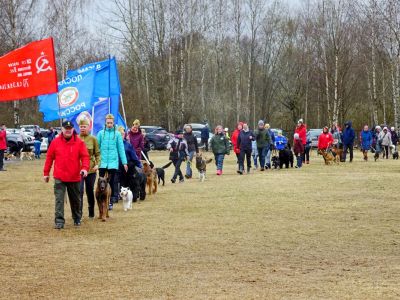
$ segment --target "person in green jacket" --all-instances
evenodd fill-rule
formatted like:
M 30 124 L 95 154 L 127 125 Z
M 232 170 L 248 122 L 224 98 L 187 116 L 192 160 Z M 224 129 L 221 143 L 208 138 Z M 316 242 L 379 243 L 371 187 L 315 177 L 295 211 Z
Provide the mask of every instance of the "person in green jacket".
M 110 179 L 110 183 L 112 191 L 109 208 L 111 211 L 113 207 L 113 203 L 118 201 L 117 175 L 117 171 L 119 168 L 119 160 L 121 160 L 122 164 L 126 173 L 128 169 L 127 160 L 124 148 L 123 139 L 121 135 L 114 124 L 114 116 L 111 114 L 106 115 L 106 116 L 106 124 L 104 129 L 98 132 L 97 137 L 100 149 L 101 157 L 101 161 L 99 169 L 99 177 L 104 177 L 107 172 Z
M 96 137 L 90 134 L 89 127 L 89 121 L 86 119 L 82 119 L 79 121 L 79 125 L 80 131 L 79 138 L 84 141 L 88 151 L 89 155 L 90 163 L 90 168 L 87 177 L 81 179 L 80 186 L 81 215 L 82 215 L 83 205 L 83 197 L 86 185 L 86 192 L 88 203 L 88 208 L 89 218 L 94 218 L 95 197 L 94 196 L 94 186 L 96 179 L 96 173 L 99 167 L 100 161 L 100 149 Z
M 269 150 L 271 141 L 271 138 L 267 129 L 264 128 L 264 121 L 260 120 L 258 123 L 258 128 L 255 132 L 255 136 L 259 158 L 260 164 L 260 170 L 264 172 L 265 164 L 265 159 Z
M 212 138 L 210 142 L 210 147 L 215 157 L 215 162 L 217 169 L 217 175 L 222 175 L 224 156 L 230 154 L 230 148 L 229 141 L 225 134 L 222 126 L 218 125 L 216 128 L 216 133 Z

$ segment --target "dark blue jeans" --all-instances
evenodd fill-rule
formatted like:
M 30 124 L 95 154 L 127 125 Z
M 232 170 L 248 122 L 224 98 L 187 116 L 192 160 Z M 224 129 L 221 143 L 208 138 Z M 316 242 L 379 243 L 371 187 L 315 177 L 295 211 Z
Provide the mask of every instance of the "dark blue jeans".
M 40 152 L 41 142 L 39 141 L 34 141 L 34 148 L 35 156 L 36 158 L 40 158 Z
M 183 175 L 180 168 L 181 165 L 183 160 L 179 158 L 175 160 L 172 160 L 173 164 L 175 167 L 174 175 L 173 175 L 172 179 L 175 181 L 179 175 L 179 180 L 183 180 Z
M 259 157 L 260 165 L 261 168 L 264 168 L 265 166 L 265 160 L 269 150 L 269 145 L 261 148 L 257 148 Z
M 223 154 L 214 154 L 215 158 L 215 162 L 217 169 L 217 170 L 221 170 L 222 172 L 223 166 L 224 157 L 225 155 Z
M 302 155 L 300 154 L 296 156 L 297 162 L 297 167 L 300 168 L 302 167 L 303 159 Z

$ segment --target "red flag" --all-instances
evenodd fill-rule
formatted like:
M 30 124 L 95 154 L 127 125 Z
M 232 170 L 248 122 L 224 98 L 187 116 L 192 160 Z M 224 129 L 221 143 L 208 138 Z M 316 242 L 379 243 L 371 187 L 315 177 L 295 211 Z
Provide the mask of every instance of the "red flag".
M 58 91 L 56 69 L 53 42 L 53 38 L 49 38 L 39 41 L 35 41 L 20 48 L 12 51 L 0 58 L 0 101 L 9 101 L 22 99 L 44 94 L 57 93 Z

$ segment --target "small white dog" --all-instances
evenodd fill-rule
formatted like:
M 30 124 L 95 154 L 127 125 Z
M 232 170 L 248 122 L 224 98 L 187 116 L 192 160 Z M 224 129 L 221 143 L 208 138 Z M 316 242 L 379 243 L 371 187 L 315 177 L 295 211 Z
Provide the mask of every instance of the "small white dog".
M 123 205 L 124 211 L 130 210 L 132 209 L 132 205 L 133 195 L 131 190 L 127 187 L 121 187 L 120 195 L 123 201 Z

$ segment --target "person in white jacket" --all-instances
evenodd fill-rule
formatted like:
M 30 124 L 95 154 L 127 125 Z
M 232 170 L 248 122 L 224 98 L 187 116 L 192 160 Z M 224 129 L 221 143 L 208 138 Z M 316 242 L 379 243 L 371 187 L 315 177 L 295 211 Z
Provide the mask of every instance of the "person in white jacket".
M 378 144 L 379 142 L 382 147 L 383 151 L 383 157 L 384 159 L 386 155 L 386 159 L 388 159 L 389 153 L 389 149 L 392 143 L 391 134 L 388 130 L 387 126 L 386 128 L 385 126 L 382 131 L 382 132 L 379 133 L 378 138 Z

